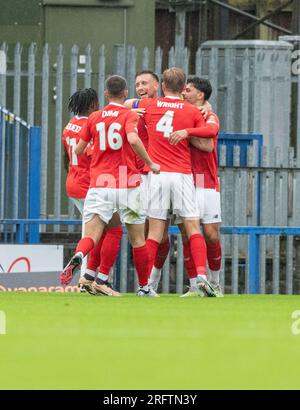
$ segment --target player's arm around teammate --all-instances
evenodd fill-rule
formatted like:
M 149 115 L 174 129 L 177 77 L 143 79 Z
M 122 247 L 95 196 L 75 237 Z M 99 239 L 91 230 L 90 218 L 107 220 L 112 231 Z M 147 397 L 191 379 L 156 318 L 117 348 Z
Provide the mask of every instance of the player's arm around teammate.
M 161 98 L 141 100 L 141 107 L 146 108 L 145 119 L 149 136 L 149 152 L 155 161 L 160 163 L 162 174 L 156 177 L 152 175 L 149 182 L 149 193 L 151 200 L 151 204 L 149 208 L 149 231 L 147 243 L 152 266 L 162 237 L 165 224 L 170 208 L 182 217 L 189 240 L 192 256 L 200 281 L 208 284 L 206 278 L 206 252 L 204 239 L 200 233 L 198 212 L 196 208 L 195 190 L 193 179 L 189 145 L 187 141 L 180 141 L 175 145 L 170 144 L 170 134 L 181 126 L 194 129 L 204 125 L 204 120 L 199 110 L 181 99 L 181 94 L 185 85 L 185 76 L 183 70 L 176 68 L 164 71 L 162 87 L 165 97 Z
M 148 277 L 147 252 L 144 235 L 144 220 L 140 216 L 140 206 L 136 199 L 138 192 L 138 185 L 132 186 L 132 177 L 136 176 L 129 165 L 125 176 L 120 172 L 126 163 L 126 144 L 131 146 L 149 166 L 153 173 L 159 173 L 159 166 L 151 161 L 145 149 L 136 132 L 138 118 L 137 114 L 129 111 L 123 105 L 124 100 L 127 96 L 127 87 L 126 80 L 119 76 L 112 76 L 106 82 L 106 89 L 105 94 L 109 101 L 109 105 L 102 110 L 93 114 L 89 119 L 85 136 L 79 143 L 76 149 L 77 154 L 83 152 L 88 142 L 93 138 L 94 144 L 94 152 L 91 167 L 91 184 L 84 204 L 84 213 L 86 236 L 78 243 L 75 254 L 62 273 L 62 277 L 72 277 L 75 270 L 80 264 L 83 256 L 87 254 L 99 240 L 107 223 L 110 221 L 115 209 L 119 211 L 122 221 L 128 226 L 129 238 L 133 248 L 133 257 L 138 276 L 140 287 L 140 292 L 144 295 L 151 296 L 148 287 Z M 121 296 L 108 282 L 104 283 L 99 274 L 89 289 L 96 294 L 105 294 L 111 296 Z
M 69 158 L 68 171 L 66 186 L 67 194 L 74 203 L 82 216 L 83 210 L 84 202 L 90 183 L 90 166 L 93 149 L 93 145 L 89 144 L 81 155 L 77 155 L 75 151 L 77 143 L 80 139 L 80 134 L 85 127 L 88 120 L 88 116 L 93 112 L 99 109 L 98 97 L 96 91 L 91 88 L 86 88 L 75 92 L 69 99 L 68 110 L 74 114 L 74 116 L 65 128 L 63 134 L 63 142 Z M 123 229 L 118 215 L 115 214 L 106 231 L 98 243 L 89 254 L 88 261 L 84 260 L 81 267 L 81 277 L 79 281 L 80 289 L 87 280 L 83 277 L 86 273 L 92 280 L 96 275 L 97 270 L 99 266 L 99 273 L 107 278 L 110 271 L 116 260 L 120 246 L 120 242 L 123 234 Z M 82 233 L 84 236 L 84 223 Z
M 139 107 L 140 102 L 144 99 L 149 98 L 153 99 L 158 97 L 159 83 L 159 77 L 151 70 L 142 70 L 135 75 L 135 87 L 137 98 L 125 101 L 125 106 L 132 109 L 133 111 L 137 112 L 140 117 L 138 125 L 138 133 L 144 144 L 147 150 L 148 144 L 148 134 L 143 117 L 147 109 Z M 169 226 L 170 221 L 168 219 L 165 224 L 163 236 L 162 240 L 159 246 L 153 268 L 151 273 L 152 277 L 152 281 L 155 275 L 160 276 L 160 271 L 168 254 L 170 249 Z M 141 185 L 141 193 L 143 200 L 145 211 L 147 214 L 148 196 L 148 171 L 144 169 L 144 163 L 137 157 L 137 167 L 141 173 L 142 180 Z M 147 239 L 149 228 L 148 219 L 145 220 L 145 236 Z M 208 111 L 209 107 L 207 107 Z
M 216 290 L 217 297 L 222 295 L 219 280 L 221 265 L 220 225 L 221 221 L 220 192 L 217 171 L 217 154 L 216 149 L 219 130 L 219 121 L 217 116 L 212 111 L 206 119 L 206 125 L 200 131 L 197 138 L 190 138 L 193 170 L 195 182 L 200 175 L 202 181 L 201 186 L 196 186 L 197 199 L 201 204 L 201 221 L 203 228 L 203 232 L 207 248 L 207 257 L 210 270 L 210 279 Z M 184 98 L 197 107 L 201 107 L 209 98 L 212 92 L 212 88 L 209 81 L 198 77 L 192 77 L 187 80 L 187 84 L 184 93 Z M 187 253 L 185 256 L 187 270 L 193 270 L 194 268 L 190 262 L 190 258 Z M 181 225 L 183 237 L 183 243 L 186 239 L 186 235 Z M 206 137 L 212 135 L 212 139 Z

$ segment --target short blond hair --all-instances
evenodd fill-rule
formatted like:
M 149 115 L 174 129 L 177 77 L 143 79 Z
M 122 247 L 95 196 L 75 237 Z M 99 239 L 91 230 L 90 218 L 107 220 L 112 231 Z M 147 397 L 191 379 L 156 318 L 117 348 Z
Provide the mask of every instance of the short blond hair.
M 184 72 L 181 68 L 173 67 L 172 68 L 166 69 L 163 73 L 163 81 L 167 90 L 174 92 L 182 92 L 184 89 L 186 81 L 186 76 Z

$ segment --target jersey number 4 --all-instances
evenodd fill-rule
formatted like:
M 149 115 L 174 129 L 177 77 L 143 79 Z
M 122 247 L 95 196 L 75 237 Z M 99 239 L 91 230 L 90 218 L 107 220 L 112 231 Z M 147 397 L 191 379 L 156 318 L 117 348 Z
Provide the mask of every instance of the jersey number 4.
M 170 135 L 173 131 L 173 124 L 172 126 L 174 115 L 174 111 L 168 110 L 162 117 L 158 122 L 156 126 L 156 131 L 161 132 L 162 132 L 164 137 L 169 138 L 170 138 Z
M 106 124 L 103 122 L 96 124 L 96 128 L 99 133 L 99 139 L 100 151 L 105 151 L 107 148 L 107 142 L 109 147 L 113 150 L 119 150 L 122 146 L 122 142 L 123 142 L 121 134 L 119 132 L 122 126 L 118 123 L 113 123 L 108 127 L 107 138 L 106 140 Z

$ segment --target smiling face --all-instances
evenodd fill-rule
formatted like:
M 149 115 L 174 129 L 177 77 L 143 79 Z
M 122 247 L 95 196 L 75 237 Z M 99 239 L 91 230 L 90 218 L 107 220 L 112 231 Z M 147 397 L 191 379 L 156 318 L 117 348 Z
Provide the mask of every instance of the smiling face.
M 137 75 L 135 82 L 136 93 L 139 99 L 147 98 L 153 98 L 157 97 L 157 96 L 159 85 L 156 79 L 150 74 L 142 74 L 138 76 Z
M 187 83 L 185 88 L 182 94 L 183 94 L 184 99 L 191 103 L 191 104 L 201 106 L 199 105 L 203 105 L 204 101 L 204 94 L 203 92 L 198 90 L 192 83 Z

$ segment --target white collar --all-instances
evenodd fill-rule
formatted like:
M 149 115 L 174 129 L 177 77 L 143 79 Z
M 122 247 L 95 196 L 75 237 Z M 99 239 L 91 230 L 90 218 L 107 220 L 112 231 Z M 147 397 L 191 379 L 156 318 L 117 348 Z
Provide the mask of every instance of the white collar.
M 174 99 L 178 99 L 181 100 L 181 98 L 176 96 L 170 96 L 166 95 L 164 98 Z
M 124 105 L 118 103 L 112 102 L 111 102 L 107 105 L 113 105 L 125 108 Z

